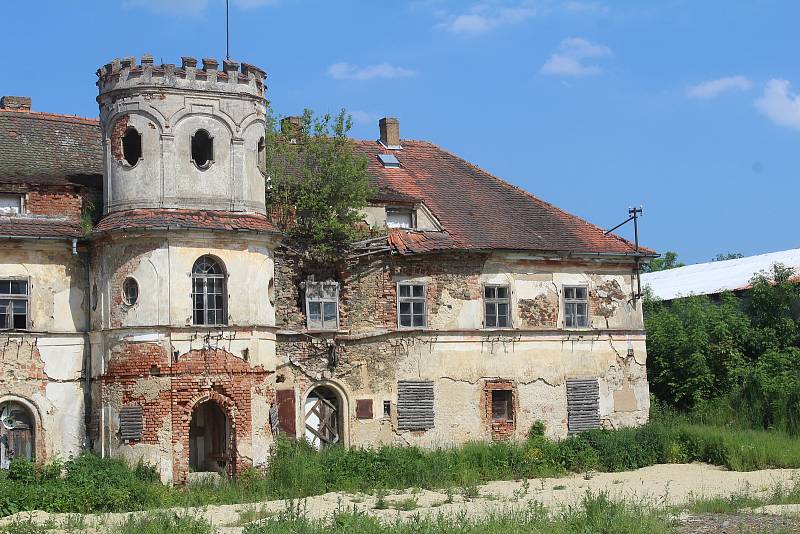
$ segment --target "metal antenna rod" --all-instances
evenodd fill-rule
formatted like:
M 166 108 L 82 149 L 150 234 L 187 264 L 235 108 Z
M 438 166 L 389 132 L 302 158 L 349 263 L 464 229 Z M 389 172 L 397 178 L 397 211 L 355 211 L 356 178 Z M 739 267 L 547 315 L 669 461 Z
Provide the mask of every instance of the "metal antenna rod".
M 628 219 L 617 225 L 611 229 L 604 232 L 605 236 L 631 221 L 633 221 L 634 229 L 635 271 L 637 283 L 637 291 L 633 296 L 635 301 L 642 297 L 641 280 L 641 271 L 640 260 L 641 256 L 639 244 L 638 231 L 638 218 L 643 215 L 643 205 L 637 208 L 633 207 L 628 208 L 629 215 Z
M 230 61 L 230 40 L 229 19 L 229 0 L 226 0 L 226 59 Z

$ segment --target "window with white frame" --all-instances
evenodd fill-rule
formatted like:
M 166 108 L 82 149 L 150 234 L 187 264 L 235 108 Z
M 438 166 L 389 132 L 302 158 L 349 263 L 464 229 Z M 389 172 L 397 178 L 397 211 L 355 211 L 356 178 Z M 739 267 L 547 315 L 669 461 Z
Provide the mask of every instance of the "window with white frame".
M 193 325 L 220 325 L 227 324 L 227 317 L 225 312 L 226 282 L 225 273 L 220 263 L 213 257 L 206 255 L 196 260 L 192 270 Z
M 408 208 L 386 208 L 386 226 L 389 228 L 401 228 L 410 229 L 415 227 L 414 220 L 414 213 L 412 209 Z
M 338 330 L 338 313 L 339 283 L 332 281 L 317 282 L 310 280 L 306 282 L 305 289 L 307 317 L 307 327 L 311 330 Z
M 589 326 L 589 322 L 588 311 L 589 307 L 588 298 L 588 288 L 585 286 L 564 286 L 564 325 L 568 328 L 584 328 Z
M 485 328 L 507 328 L 511 327 L 511 321 L 510 312 L 511 308 L 509 287 L 504 285 L 485 285 L 484 290 Z
M 412 282 L 402 282 L 398 284 L 398 322 L 400 327 L 409 328 L 417 328 L 426 326 L 426 286 L 424 283 Z
M 23 206 L 22 195 L 16 194 L 0 194 L 0 215 L 19 214 L 23 212 Z
M 2 279 L 0 282 L 0 329 L 8 329 L 23 330 L 28 329 L 29 309 L 29 284 L 27 279 Z

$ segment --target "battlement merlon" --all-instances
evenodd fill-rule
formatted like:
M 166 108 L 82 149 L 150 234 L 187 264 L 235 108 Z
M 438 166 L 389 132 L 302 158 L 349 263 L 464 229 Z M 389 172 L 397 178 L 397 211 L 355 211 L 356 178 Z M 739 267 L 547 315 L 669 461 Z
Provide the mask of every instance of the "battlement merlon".
M 173 88 L 188 90 L 222 92 L 243 95 L 247 94 L 263 99 L 265 95 L 265 71 L 253 65 L 226 60 L 220 72 L 218 60 L 207 58 L 202 59 L 202 68 L 197 68 L 198 60 L 192 57 L 183 57 L 180 68 L 173 64 L 154 65 L 152 55 L 144 55 L 138 65 L 135 57 L 116 59 L 97 70 L 98 79 L 97 83 L 100 94 L 120 90 L 150 87 Z

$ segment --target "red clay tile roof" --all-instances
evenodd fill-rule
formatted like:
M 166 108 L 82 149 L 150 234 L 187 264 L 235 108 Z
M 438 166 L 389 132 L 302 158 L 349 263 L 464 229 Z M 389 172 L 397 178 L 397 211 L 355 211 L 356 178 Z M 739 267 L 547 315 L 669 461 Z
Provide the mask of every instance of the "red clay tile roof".
M 390 190 L 423 201 L 442 225 L 448 236 L 433 238 L 427 233 L 418 234 L 408 233 L 402 240 L 396 234 L 390 239 L 399 250 L 440 246 L 449 240 L 454 244 L 448 248 L 548 251 L 565 251 L 581 253 L 633 254 L 633 244 L 615 235 L 604 235 L 602 229 L 541 200 L 527 192 L 500 179 L 439 147 L 427 142 L 404 140 L 402 150 L 387 151 L 378 142 L 364 141 L 357 142 L 358 149 L 369 157 L 369 169 L 373 186 L 383 191 Z M 400 161 L 400 168 L 384 168 L 376 156 L 381 153 L 391 153 Z M 642 253 L 654 253 L 650 249 L 641 248 Z
M 0 236 L 5 237 L 36 238 L 43 237 L 66 238 L 77 238 L 83 236 L 83 231 L 78 221 L 61 218 L 43 217 L 20 215 L 14 216 L 0 216 Z
M 633 244 L 615 235 L 604 236 L 602 229 L 562 210 L 494 176 L 445 150 L 427 142 L 404 140 L 402 150 L 388 151 L 375 141 L 356 141 L 357 149 L 368 156 L 372 185 L 377 189 L 373 201 L 387 203 L 424 203 L 443 226 L 446 233 L 434 236 L 431 232 L 396 234 L 392 242 L 398 251 L 422 251 L 446 248 L 519 250 L 625 254 L 633 254 Z M 33 181 L 40 183 L 55 183 L 78 180 L 100 186 L 99 176 L 102 172 L 102 146 L 98 120 L 72 116 L 0 109 L 0 182 Z M 162 227 L 275 231 L 274 227 L 260 216 L 184 210 L 134 210 L 110 215 L 101 221 L 98 230 Z M 378 153 L 391 153 L 400 160 L 401 168 L 384 168 L 377 159 Z M 641 252 L 654 253 L 650 249 L 642 248 Z
M 101 134 L 98 120 L 66 115 L 1 109 L 0 114 L 0 180 L 7 182 L 32 181 L 39 183 L 56 183 L 73 181 L 69 177 L 76 177 L 93 185 L 100 186 L 103 169 Z
M 95 227 L 94 232 L 103 232 L 119 230 L 170 229 L 189 229 L 219 231 L 235 231 L 269 233 L 278 232 L 265 215 L 250 213 L 243 213 L 203 210 L 169 209 L 136 209 L 107 214 Z
M 457 245 L 447 232 L 425 231 L 418 231 L 400 230 L 391 230 L 388 240 L 388 244 L 398 253 L 403 254 L 424 253 L 444 250 L 456 248 Z

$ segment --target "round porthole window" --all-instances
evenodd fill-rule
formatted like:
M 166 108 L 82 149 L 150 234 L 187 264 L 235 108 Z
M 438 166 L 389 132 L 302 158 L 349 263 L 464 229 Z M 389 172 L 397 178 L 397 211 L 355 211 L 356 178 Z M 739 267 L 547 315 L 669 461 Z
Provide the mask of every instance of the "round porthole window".
M 129 277 L 124 280 L 122 289 L 123 295 L 123 300 L 126 305 L 131 306 L 135 305 L 137 303 L 139 296 L 139 288 L 138 283 L 133 277 Z

